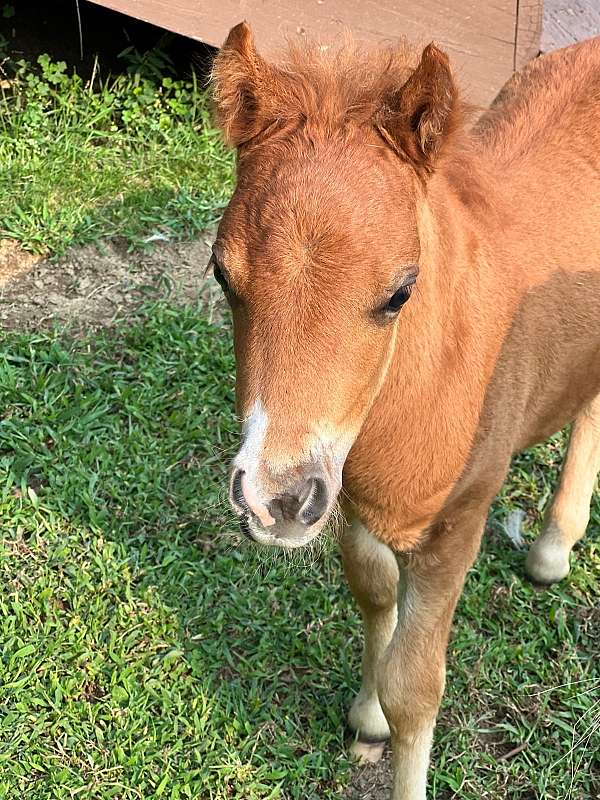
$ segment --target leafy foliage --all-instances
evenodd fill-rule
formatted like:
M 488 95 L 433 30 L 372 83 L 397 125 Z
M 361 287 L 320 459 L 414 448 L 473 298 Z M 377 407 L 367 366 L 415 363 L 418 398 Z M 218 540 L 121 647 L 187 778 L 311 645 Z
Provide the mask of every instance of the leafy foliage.
M 73 244 L 94 241 L 106 236 L 123 236 L 133 246 L 143 246 L 148 238 L 158 235 L 167 238 L 192 235 L 212 221 L 226 202 L 232 187 L 232 158 L 211 126 L 208 99 L 195 78 L 181 81 L 164 74 L 165 56 L 156 53 L 140 57 L 124 52 L 130 70 L 114 77 L 100 78 L 97 70 L 88 83 L 75 73 L 69 75 L 66 64 L 41 54 L 35 67 L 25 61 L 5 62 L 0 74 L 0 237 L 15 238 L 33 252 L 60 254 Z

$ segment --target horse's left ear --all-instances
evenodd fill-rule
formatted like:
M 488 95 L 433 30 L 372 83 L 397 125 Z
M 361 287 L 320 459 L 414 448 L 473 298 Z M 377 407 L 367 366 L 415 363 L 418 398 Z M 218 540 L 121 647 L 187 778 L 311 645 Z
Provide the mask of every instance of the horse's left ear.
M 272 122 L 272 110 L 270 106 L 276 91 L 276 70 L 262 58 L 256 50 L 251 30 L 245 21 L 232 28 L 223 46 L 214 61 L 211 80 L 217 122 L 224 134 L 227 143 L 237 148 L 257 135 Z
M 448 56 L 434 45 L 430 43 L 423 51 L 419 64 L 403 86 L 393 92 L 385 100 L 382 108 L 375 119 L 377 129 L 390 146 L 402 157 L 410 162 L 421 173 L 429 173 L 433 171 L 437 157 L 449 135 L 461 124 L 461 114 L 457 88 L 450 69 Z

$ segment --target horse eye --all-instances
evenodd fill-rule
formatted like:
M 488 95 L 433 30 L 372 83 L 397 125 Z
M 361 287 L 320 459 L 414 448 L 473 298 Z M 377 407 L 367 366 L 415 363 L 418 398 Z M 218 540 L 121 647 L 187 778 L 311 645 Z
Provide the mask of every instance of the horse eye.
M 213 268 L 213 274 L 215 278 L 221 287 L 224 292 L 228 291 L 229 285 L 227 280 L 220 266 L 213 257 L 211 260 Z
M 384 311 L 391 313 L 397 313 L 410 297 L 414 283 L 413 281 L 401 287 L 393 294 L 384 308 Z

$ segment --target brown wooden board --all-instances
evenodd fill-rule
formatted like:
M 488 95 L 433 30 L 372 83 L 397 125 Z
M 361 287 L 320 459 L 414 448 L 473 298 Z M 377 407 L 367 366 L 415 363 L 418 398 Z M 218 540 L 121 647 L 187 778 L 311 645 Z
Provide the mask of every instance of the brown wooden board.
M 539 51 L 542 0 L 445 0 L 283 0 L 90 0 L 102 5 L 213 45 L 221 45 L 230 27 L 246 18 L 254 29 L 258 45 L 266 54 L 271 54 L 280 47 L 285 36 L 311 36 L 327 44 L 347 28 L 361 41 L 392 40 L 404 35 L 412 42 L 424 44 L 433 39 L 449 52 L 467 99 L 481 105 L 487 105 L 515 69 Z
M 543 13 L 543 3 L 538 0 L 518 0 L 517 4 L 516 35 L 514 69 L 516 70 L 525 63 L 539 54 L 542 29 Z

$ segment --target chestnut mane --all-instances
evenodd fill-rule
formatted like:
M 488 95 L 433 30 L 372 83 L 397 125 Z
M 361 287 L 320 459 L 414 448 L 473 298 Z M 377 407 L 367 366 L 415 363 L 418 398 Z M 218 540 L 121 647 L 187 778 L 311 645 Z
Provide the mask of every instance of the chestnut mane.
M 283 127 L 302 125 L 326 134 L 368 124 L 373 125 L 396 152 L 422 172 L 432 171 L 434 158 L 455 132 L 463 129 L 463 109 L 446 55 L 431 43 L 419 54 L 402 40 L 391 46 L 364 47 L 358 45 L 349 37 L 339 45 L 324 46 L 314 42 L 290 43 L 275 63 L 267 62 L 256 50 L 249 27 L 242 23 L 233 29 L 214 63 L 212 82 L 217 121 L 229 144 L 240 148 Z
M 348 35 L 342 43 L 324 46 L 312 41 L 302 42 L 290 42 L 275 61 L 277 67 L 271 67 L 274 80 L 270 88 L 275 89 L 272 97 L 273 109 L 281 121 L 305 120 L 327 129 L 341 128 L 350 122 L 362 124 L 373 118 L 393 94 L 403 86 L 418 62 L 418 55 L 404 40 L 393 46 L 382 48 L 358 46 Z

